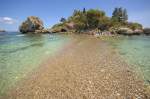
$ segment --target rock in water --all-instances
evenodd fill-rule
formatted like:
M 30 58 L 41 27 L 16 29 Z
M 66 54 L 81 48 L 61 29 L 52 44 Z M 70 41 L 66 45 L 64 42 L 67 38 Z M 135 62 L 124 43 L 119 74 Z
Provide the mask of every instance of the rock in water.
M 31 32 L 35 32 L 36 30 L 43 30 L 44 29 L 43 24 L 43 23 L 38 17 L 34 16 L 29 16 L 31 17 L 28 17 L 26 21 L 23 22 L 19 28 L 20 32 L 25 33 Z M 38 32 L 36 32 L 36 33 L 37 33 Z

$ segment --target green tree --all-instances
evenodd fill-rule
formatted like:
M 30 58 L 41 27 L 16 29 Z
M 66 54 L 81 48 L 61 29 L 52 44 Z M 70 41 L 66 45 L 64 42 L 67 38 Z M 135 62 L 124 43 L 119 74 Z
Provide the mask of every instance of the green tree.
M 128 19 L 127 10 L 120 7 L 121 8 L 115 8 L 112 14 L 112 20 L 120 22 L 126 22 Z
M 100 18 L 99 22 L 99 26 L 98 27 L 101 31 L 108 30 L 109 30 L 109 29 L 112 25 L 111 26 L 111 22 L 110 18 L 109 18 L 105 16 L 105 17 Z
M 107 28 L 109 25 L 110 21 L 108 17 L 106 17 L 104 12 L 96 9 L 91 9 L 86 11 L 84 7 L 83 11 L 78 10 L 74 10 L 74 12 L 72 16 L 68 18 L 69 23 L 70 22 L 74 22 L 76 29 L 80 31 L 88 29 L 93 29 L 97 28 L 101 26 L 106 27 L 106 25 L 108 25 Z
M 66 19 L 62 17 L 60 20 L 61 23 L 62 21 L 62 23 L 66 22 Z
M 83 9 L 83 13 L 85 14 L 86 13 L 86 9 L 84 7 Z
M 69 20 L 73 22 L 74 22 L 76 30 L 80 32 L 81 31 L 86 29 L 87 25 L 86 13 L 85 15 L 83 12 L 84 11 L 76 10 L 75 10 L 73 14 L 73 16 L 71 16 Z
M 102 20 L 105 16 L 105 13 L 102 11 L 95 9 L 97 10 L 93 9 L 91 9 L 87 11 L 87 18 L 88 28 L 97 28 L 99 26 L 100 20 L 101 18 Z
M 127 10 L 125 8 L 123 12 L 124 21 L 127 21 L 128 19 Z

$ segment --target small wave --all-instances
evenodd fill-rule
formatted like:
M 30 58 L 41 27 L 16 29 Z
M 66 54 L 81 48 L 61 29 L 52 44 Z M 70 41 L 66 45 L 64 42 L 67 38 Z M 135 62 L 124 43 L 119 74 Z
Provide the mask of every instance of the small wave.
M 18 35 L 15 36 L 21 37 L 26 35 L 23 34 L 20 34 Z

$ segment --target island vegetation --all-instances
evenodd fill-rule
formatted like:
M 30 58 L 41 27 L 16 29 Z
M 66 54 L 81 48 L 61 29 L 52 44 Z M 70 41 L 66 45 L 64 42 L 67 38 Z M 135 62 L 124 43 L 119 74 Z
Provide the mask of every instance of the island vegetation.
M 73 14 L 69 17 L 67 19 L 62 17 L 59 23 L 54 25 L 53 27 L 48 29 L 44 29 L 43 23 L 41 19 L 37 17 L 33 16 L 28 17 L 27 20 L 22 23 L 19 29 L 21 33 L 26 33 L 30 32 L 35 33 L 59 33 L 63 32 L 72 33 L 82 33 L 96 35 L 96 34 L 103 35 L 115 35 L 119 34 L 128 35 L 135 35 L 146 34 L 146 35 L 150 34 L 150 30 L 149 28 L 143 29 L 143 27 L 140 23 L 134 22 L 129 22 L 128 19 L 128 15 L 127 10 L 121 7 L 117 8 L 115 8 L 113 12 L 111 17 L 108 17 L 104 11 L 97 9 L 90 9 L 86 10 L 84 7 L 83 10 L 74 10 Z
M 108 17 L 104 11 L 97 9 L 92 9 L 86 10 L 85 7 L 82 11 L 80 10 L 74 10 L 73 15 L 67 18 L 68 19 L 62 18 L 61 17 L 60 23 L 57 24 L 52 27 L 52 31 L 55 32 L 74 31 L 72 32 L 79 33 L 97 34 L 96 33 L 104 34 L 108 33 L 109 34 L 128 34 L 126 35 L 133 34 L 139 34 L 143 32 L 143 26 L 141 24 L 132 22 L 128 22 L 128 17 L 127 10 L 120 7 L 121 8 L 115 8 L 112 14 L 112 17 Z

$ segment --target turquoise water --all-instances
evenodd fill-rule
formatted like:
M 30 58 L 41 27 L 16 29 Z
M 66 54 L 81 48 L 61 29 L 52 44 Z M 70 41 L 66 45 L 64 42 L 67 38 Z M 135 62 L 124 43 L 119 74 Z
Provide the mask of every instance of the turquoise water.
M 132 37 L 124 36 L 126 37 L 122 37 L 118 40 L 113 42 L 113 45 L 118 49 L 120 53 L 126 61 L 130 64 L 132 64 L 136 66 L 142 73 L 142 75 L 146 83 L 150 83 L 150 36 L 130 36 Z
M 69 39 L 64 36 L 55 34 L 51 35 L 50 34 L 40 35 L 31 35 L 16 33 L 0 33 L 0 96 L 5 94 L 7 90 L 8 89 L 12 87 L 18 81 L 25 76 L 34 69 L 38 67 L 42 62 L 47 57 L 52 54 L 54 54 L 66 44 L 69 40 Z

